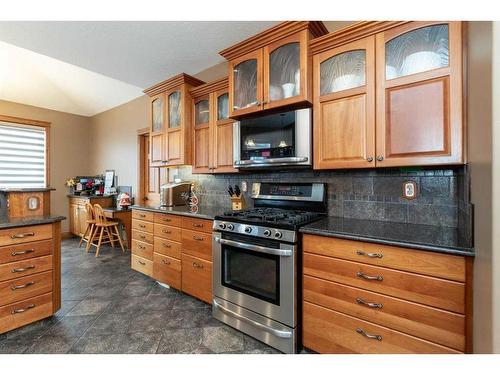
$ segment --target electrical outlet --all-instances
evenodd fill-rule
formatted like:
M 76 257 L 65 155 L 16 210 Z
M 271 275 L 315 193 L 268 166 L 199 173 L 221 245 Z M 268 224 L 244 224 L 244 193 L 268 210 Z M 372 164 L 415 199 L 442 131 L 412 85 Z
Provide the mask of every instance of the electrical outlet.
M 403 184 L 403 198 L 411 200 L 411 199 L 415 199 L 417 194 L 417 186 L 415 182 L 413 181 L 405 181 Z
M 242 192 L 246 192 L 248 188 L 247 183 L 246 181 L 241 181 L 241 190 Z

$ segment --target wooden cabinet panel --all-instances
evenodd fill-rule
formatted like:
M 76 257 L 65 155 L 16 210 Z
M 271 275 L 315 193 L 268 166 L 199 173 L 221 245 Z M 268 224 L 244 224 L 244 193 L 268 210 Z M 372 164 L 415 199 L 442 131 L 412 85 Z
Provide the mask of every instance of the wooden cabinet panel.
M 154 252 L 171 257 L 178 259 L 182 258 L 181 257 L 181 243 L 161 238 L 156 236 L 154 243 Z
M 385 267 L 458 281 L 465 282 L 465 258 L 461 256 L 456 256 L 410 249 L 406 249 L 393 246 L 383 245 L 358 241 L 310 235 L 303 235 L 303 248 L 305 252 L 344 259 L 378 266 Z
M 153 261 L 148 259 L 142 258 L 136 255 L 132 254 L 131 259 L 131 268 L 148 276 L 152 277 L 153 275 Z
M 156 253 L 154 254 L 153 273 L 153 277 L 157 280 L 170 286 L 176 289 L 181 289 L 181 261 L 170 257 Z
M 209 172 L 211 167 L 209 158 L 210 152 L 210 130 L 209 126 L 201 128 L 194 128 L 194 158 L 193 169 L 195 173 Z
M 153 222 L 154 220 L 155 213 L 147 211 L 135 210 L 136 209 L 132 210 L 132 219 L 135 219 L 143 221 Z
M 216 145 L 214 153 L 215 153 L 214 160 L 214 166 L 215 170 L 212 172 L 219 173 L 225 173 L 238 172 L 233 166 L 234 161 L 233 150 L 233 122 L 215 126 L 214 146 Z
M 142 220 L 133 219 L 132 222 L 132 229 L 135 230 L 149 233 L 153 233 L 154 231 L 154 224 L 151 222 L 142 221 Z
M 303 342 L 306 347 L 322 353 L 354 353 L 387 354 L 406 353 L 451 354 L 460 352 L 455 350 L 378 325 L 309 303 L 304 301 L 303 306 Z M 362 334 L 372 335 L 372 338 L 366 337 Z
M 176 130 L 174 131 L 169 131 L 167 134 L 167 156 L 166 160 L 168 161 L 168 165 L 180 165 L 184 164 L 182 161 L 182 148 L 183 144 L 181 138 L 183 132 L 180 130 Z
M 181 229 L 177 227 L 174 227 L 155 223 L 154 226 L 154 234 L 155 236 L 167 239 L 178 242 L 182 241 L 181 240 Z
M 148 243 L 142 242 L 136 240 L 132 240 L 132 245 L 131 249 L 132 253 L 142 258 L 144 258 L 149 260 L 153 260 L 153 245 Z
M 45 256 L 34 258 L 17 261 L 0 265 L 0 281 L 18 278 L 18 277 L 25 276 L 32 274 L 49 270 L 53 267 L 52 261 L 53 261 L 52 255 Z
M 192 230 L 196 231 L 200 231 L 208 233 L 212 233 L 213 221 L 208 219 L 201 219 L 193 217 L 183 217 L 182 220 L 182 226 L 183 228 Z
M 194 257 L 184 254 L 182 254 L 182 291 L 211 304 L 212 298 L 212 263 L 205 260 Z
M 209 233 L 190 231 L 192 230 L 182 229 L 182 252 L 189 254 L 196 257 L 210 261 L 212 260 L 212 235 Z
M 154 243 L 154 235 L 151 233 L 143 232 L 135 230 L 132 230 L 132 240 L 136 240 L 147 243 L 152 244 Z
M 51 316 L 53 313 L 52 293 L 47 293 L 36 297 L 25 299 L 25 300 L 0 307 L 0 334 L 42 319 Z
M 155 213 L 154 216 L 154 222 L 157 223 L 173 226 L 181 226 L 181 217 L 179 216 L 167 214 Z
M 0 229 L 0 243 L 5 246 L 10 245 L 14 245 L 29 242 L 41 240 L 52 239 L 52 224 L 46 224 L 42 225 L 27 226 L 14 228 Z
M 151 135 L 150 145 L 151 149 L 150 154 L 150 160 L 151 166 L 155 166 L 157 167 L 162 166 L 165 162 L 164 155 L 165 153 L 164 148 L 165 138 L 163 134 L 157 134 L 155 135 Z
M 374 323 L 378 324 L 461 351 L 465 351 L 465 316 L 395 298 L 353 287 L 323 280 L 305 275 L 303 279 L 303 300 Z
M 48 271 L 17 278 L 18 279 L 0 282 L 0 305 L 8 304 L 53 291 L 52 290 L 53 285 L 52 280 L 53 275 L 52 271 Z
M 463 283 L 446 280 L 379 267 L 333 258 L 305 253 L 303 259 L 304 274 L 388 295 L 463 314 L 465 313 L 465 287 Z
M 4 246 L 0 247 L 0 264 L 23 260 L 29 259 L 33 258 L 52 254 L 53 248 L 53 242 L 50 240 L 43 241 L 39 241 L 31 243 L 27 243 L 19 245 L 8 246 Z

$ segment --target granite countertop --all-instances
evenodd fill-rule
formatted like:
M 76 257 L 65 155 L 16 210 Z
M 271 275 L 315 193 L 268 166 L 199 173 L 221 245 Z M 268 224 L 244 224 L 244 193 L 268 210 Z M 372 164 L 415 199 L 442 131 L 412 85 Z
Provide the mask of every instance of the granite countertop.
M 463 242 L 456 228 L 404 223 L 398 223 L 368 220 L 349 219 L 340 217 L 327 217 L 302 227 L 300 230 L 303 233 L 320 235 L 390 245 L 457 255 L 474 256 L 474 249 Z
M 74 198 L 90 198 L 94 199 L 105 198 L 109 198 L 114 196 L 112 195 L 81 195 L 71 194 L 67 194 L 67 197 Z
M 215 216 L 221 214 L 229 209 L 224 209 L 223 207 L 205 206 L 197 206 L 197 211 L 193 210 L 187 205 L 182 206 L 166 207 L 149 207 L 141 205 L 134 205 L 130 208 L 154 212 L 174 214 L 185 216 L 196 217 L 200 218 L 213 220 Z
M 0 216 L 0 229 L 20 227 L 35 225 L 53 223 L 59 221 L 65 220 L 67 218 L 63 216 L 54 216 L 48 215 L 46 216 L 37 216 L 18 218 L 12 218 L 4 217 Z
M 4 193 L 13 192 L 39 192 L 54 191 L 57 189 L 53 188 L 0 188 L 0 192 L 6 192 Z

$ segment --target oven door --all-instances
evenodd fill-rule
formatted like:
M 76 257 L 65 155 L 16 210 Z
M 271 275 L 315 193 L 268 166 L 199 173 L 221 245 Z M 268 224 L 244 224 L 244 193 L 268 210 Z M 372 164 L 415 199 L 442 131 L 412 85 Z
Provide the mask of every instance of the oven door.
M 221 233 L 213 233 L 213 292 L 215 296 L 279 322 L 291 327 L 296 327 L 296 245 L 282 243 L 273 240 L 259 239 L 239 234 Z

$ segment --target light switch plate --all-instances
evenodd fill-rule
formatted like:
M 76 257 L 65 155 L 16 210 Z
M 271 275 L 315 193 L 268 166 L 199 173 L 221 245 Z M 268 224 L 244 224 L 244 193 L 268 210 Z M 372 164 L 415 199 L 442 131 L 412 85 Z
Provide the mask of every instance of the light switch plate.
M 415 199 L 417 194 L 417 186 L 415 182 L 413 181 L 405 181 L 403 184 L 403 198 L 411 200 L 411 199 Z

